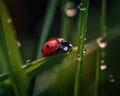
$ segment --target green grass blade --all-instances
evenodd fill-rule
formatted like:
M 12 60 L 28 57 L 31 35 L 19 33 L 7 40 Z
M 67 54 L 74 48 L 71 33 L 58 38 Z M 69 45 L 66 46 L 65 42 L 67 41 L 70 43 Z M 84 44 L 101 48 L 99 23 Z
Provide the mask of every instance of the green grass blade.
M 81 79 L 82 71 L 83 57 L 84 42 L 85 34 L 86 34 L 87 20 L 88 12 L 89 0 L 81 0 L 80 7 L 80 12 L 81 10 L 80 15 L 80 28 L 78 34 L 78 39 L 79 37 L 78 41 L 78 45 L 77 60 L 77 66 L 75 80 L 74 92 L 74 96 L 79 96 L 80 87 Z
M 102 57 L 102 52 L 105 50 L 103 49 L 99 47 L 98 46 L 97 52 L 97 56 L 96 59 L 97 57 L 96 62 L 96 67 L 95 78 L 94 91 L 93 95 L 96 96 L 102 96 L 103 92 L 101 92 L 102 90 L 101 86 L 102 88 L 102 82 L 103 84 L 101 77 L 102 79 L 102 76 L 101 69 L 100 69 Z M 106 0 L 102 0 L 101 9 L 101 15 L 100 24 L 100 28 L 99 37 L 104 38 L 105 32 L 105 25 L 106 11 Z
M 5 74 L 1 74 L 0 77 L 0 82 L 2 82 L 8 79 L 9 78 L 9 74 L 7 73 Z
M 4 44 L 5 43 L 1 43 L 4 42 L 3 37 L 2 33 L 1 35 L 2 32 L 1 27 L 1 23 L 0 25 L 0 73 L 6 72 L 4 71 L 6 70 L 7 72 L 6 68 L 5 64 L 6 66 L 6 61 L 5 54 L 3 52 L 4 46 L 3 48 Z
M 106 19 L 106 0 L 102 0 L 101 10 L 101 14 L 100 25 L 100 34 L 98 35 L 103 36 L 105 35 L 105 29 L 106 23 L 105 25 L 106 21 L 105 23 Z
M 3 35 L 2 37 L 4 38 L 4 42 L 0 42 L 6 44 L 6 45 L 2 47 L 4 47 L 3 52 L 4 52 L 7 63 L 7 67 L 10 73 L 11 74 L 9 74 L 11 78 L 14 91 L 16 96 L 26 96 L 26 90 L 25 77 L 21 68 L 20 67 L 22 63 L 18 49 L 15 36 L 13 27 L 11 23 L 11 19 L 7 11 L 7 9 L 3 1 L 1 0 L 0 1 L 0 19 L 3 29 L 4 34 Z
M 31 77 L 35 76 L 41 72 L 46 71 L 44 70 L 48 70 L 61 62 L 62 60 L 66 55 L 62 54 L 59 54 L 57 55 L 45 58 L 39 59 L 35 61 L 22 66 L 22 68 L 25 75 L 26 73 L 27 77 Z M 8 79 L 9 76 L 7 72 L 6 74 L 4 74 L 0 75 L 0 82 L 2 82 Z M 54 63 L 53 64 L 53 59 L 55 59 Z

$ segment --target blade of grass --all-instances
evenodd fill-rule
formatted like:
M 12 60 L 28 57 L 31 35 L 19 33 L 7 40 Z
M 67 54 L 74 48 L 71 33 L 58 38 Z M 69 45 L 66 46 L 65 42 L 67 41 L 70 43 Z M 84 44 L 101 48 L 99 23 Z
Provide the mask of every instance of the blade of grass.
M 89 0 L 81 0 L 80 7 L 80 12 L 81 10 L 80 15 L 80 28 L 78 34 L 78 45 L 77 60 L 77 66 L 75 80 L 74 92 L 74 96 L 79 96 L 80 87 L 81 81 L 82 70 L 83 58 L 83 54 L 84 42 L 85 34 L 86 34 L 87 20 L 88 12 Z
M 97 56 L 96 59 L 97 57 L 96 62 L 96 67 L 95 78 L 94 91 L 93 95 L 94 93 L 94 96 L 102 96 L 103 92 L 99 92 L 102 91 L 102 87 L 101 89 L 102 85 L 101 77 L 102 73 L 101 75 L 101 68 L 100 70 L 102 55 L 103 49 L 99 47 L 98 46 L 97 52 Z M 99 37 L 100 37 L 104 38 L 105 32 L 105 25 L 106 11 L 106 0 L 102 0 L 101 9 L 101 15 L 100 24 L 100 28 Z
M 16 38 L 15 38 L 13 26 L 12 26 L 10 17 L 8 11 L 7 13 L 7 9 L 3 1 L 4 0 L 0 0 L 0 20 L 3 28 L 3 32 L 4 32 L 3 36 L 2 36 L 4 40 L 4 41 L 0 43 L 4 44 L 3 43 L 6 45 L 2 47 L 4 48 L 2 49 L 5 55 L 6 60 L 7 64 L 6 65 L 10 73 L 11 74 L 9 74 L 11 78 L 14 91 L 16 96 L 26 96 L 26 88 L 25 77 L 21 68 L 20 67 L 22 63 L 19 52 L 17 47 Z
M 2 31 L 3 31 L 1 26 L 1 22 L 0 25 L 0 73 L 5 72 L 5 69 L 7 72 L 6 68 L 5 64 L 6 66 L 6 59 L 4 55 L 6 54 L 2 53 L 5 51 L 3 51 L 5 44 L 4 42 L 3 44 L 4 40 L 3 35 Z
M 40 59 L 39 59 L 35 61 L 22 66 L 22 67 L 24 74 L 28 75 L 26 76 L 29 77 L 33 77 L 40 73 L 41 72 L 42 72 L 51 68 L 60 63 L 62 60 L 66 55 L 62 54 L 58 54 L 58 55 L 53 56 Z M 8 78 L 9 76 L 7 72 L 6 74 L 4 74 L 0 75 L 0 82 L 2 82 L 10 78 Z M 53 64 L 53 62 L 52 62 L 54 57 L 55 60 L 56 59 Z

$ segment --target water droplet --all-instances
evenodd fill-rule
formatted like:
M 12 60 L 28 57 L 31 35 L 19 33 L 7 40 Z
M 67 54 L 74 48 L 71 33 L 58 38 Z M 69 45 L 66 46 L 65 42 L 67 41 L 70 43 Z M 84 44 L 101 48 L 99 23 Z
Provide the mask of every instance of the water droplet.
M 17 43 L 18 47 L 22 46 L 21 45 L 21 44 L 18 40 Z
M 107 44 L 105 42 L 101 42 L 100 44 L 99 42 L 99 47 L 104 48 L 105 48 Z
M 115 80 L 114 75 L 110 74 L 112 75 L 109 75 L 109 80 L 111 83 L 115 82 Z
M 99 39 L 98 37 L 96 41 L 98 45 L 100 48 L 105 48 L 107 45 L 107 43 L 103 37 L 99 37 Z
M 115 82 L 115 80 L 113 77 L 111 80 L 110 78 L 110 82 L 113 82 L 111 83 Z
M 86 9 L 87 8 L 83 6 L 83 3 L 79 3 L 81 4 L 77 7 L 82 11 L 85 11 Z
M 77 60 L 80 61 L 82 59 L 79 57 L 77 57 Z
M 108 29 L 106 28 L 108 27 L 104 26 L 104 30 Z
M 87 9 L 85 8 L 80 8 L 81 11 L 85 11 Z
M 83 49 L 83 54 L 87 53 L 86 52 L 86 48 Z
M 77 7 L 76 7 L 74 2 L 67 2 L 65 7 L 65 11 L 66 15 L 70 17 L 74 17 L 77 13 Z
M 84 41 L 86 41 L 87 40 L 85 36 Z
M 77 54 L 77 57 L 80 57 L 80 54 Z
M 105 64 L 105 60 L 101 60 L 101 64 Z
M 104 70 L 107 69 L 107 65 L 103 64 L 102 63 L 100 67 L 102 69 L 100 70 Z
M 114 77 L 111 73 L 111 75 L 109 75 L 109 78 L 113 78 Z
M 26 63 L 30 63 L 31 61 L 32 60 L 27 60 Z
M 83 36 L 80 36 L 81 41 L 83 38 Z
M 12 19 L 10 18 L 8 18 L 7 21 L 8 23 L 12 23 Z
M 101 60 L 101 64 L 100 69 L 103 70 L 107 69 L 107 65 L 105 64 L 105 60 Z

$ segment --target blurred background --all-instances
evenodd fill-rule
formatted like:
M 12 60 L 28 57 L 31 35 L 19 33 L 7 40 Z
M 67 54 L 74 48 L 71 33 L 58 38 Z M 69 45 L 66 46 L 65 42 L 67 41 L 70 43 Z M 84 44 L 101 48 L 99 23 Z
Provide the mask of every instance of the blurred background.
M 43 24 L 45 17 L 46 8 L 47 6 L 48 0 L 5 0 L 9 11 L 12 17 L 13 21 L 16 31 L 18 38 L 21 44 L 21 48 L 20 46 L 22 52 L 23 60 L 32 59 L 32 60 L 36 57 L 35 55 L 38 42 L 43 25 Z M 100 17 L 101 0 L 90 0 L 89 8 L 88 25 L 88 29 L 87 27 L 88 33 L 88 41 L 96 37 L 94 35 L 98 36 Z M 120 15 L 119 0 L 107 0 L 107 11 L 106 15 L 107 15 L 106 19 L 106 23 L 107 29 L 112 28 L 120 24 Z M 48 38 L 53 37 L 58 37 L 61 33 L 61 29 L 60 31 L 61 25 L 61 17 L 63 13 L 62 12 L 63 11 L 64 13 L 64 7 L 66 6 L 61 6 L 60 3 L 59 3 L 56 10 L 55 17 L 52 24 L 50 29 L 50 33 Z M 80 1 L 81 0 L 70 0 L 74 2 L 76 7 L 79 5 Z M 71 22 L 77 22 L 74 20 L 78 19 L 77 16 L 71 19 Z M 26 48 L 31 51 L 26 51 L 25 52 Z M 79 12 L 78 11 L 76 15 L 78 15 Z M 74 28 L 76 28 L 76 25 L 74 25 Z M 61 12 L 61 7 L 63 10 Z
M 34 61 L 36 59 L 37 55 L 38 45 L 41 34 L 41 32 L 44 22 L 46 13 L 47 5 L 49 1 L 50 0 L 5 0 L 6 3 L 11 16 L 12 17 L 17 36 L 17 38 L 21 45 L 20 48 L 21 53 L 24 64 L 28 60 Z M 120 57 L 120 32 L 120 8 L 119 3 L 120 5 L 120 0 L 107 0 L 106 21 L 106 28 L 108 36 L 109 34 L 109 30 L 114 35 L 116 36 L 112 41 L 108 42 L 108 46 L 105 49 L 106 56 L 105 59 L 107 64 L 107 68 L 104 72 L 104 80 L 103 78 L 104 84 L 104 96 L 120 96 L 120 91 L 119 93 L 120 85 Z M 78 7 L 80 0 L 70 0 L 73 1 L 76 9 L 76 13 L 75 16 L 71 17 L 67 16 L 66 13 L 65 9 L 66 3 L 61 6 L 59 2 L 57 6 L 55 15 L 49 31 L 48 39 L 52 37 L 60 37 L 62 33 L 61 30 L 62 22 L 62 15 L 65 15 L 67 19 L 66 24 L 72 23 L 68 26 L 71 26 L 69 30 L 70 32 L 69 36 L 65 39 L 68 39 L 75 47 L 77 44 L 76 40 L 77 32 L 74 31 L 78 28 L 77 20 L 78 22 L 78 16 L 79 12 Z M 97 38 L 99 33 L 101 5 L 101 0 L 90 0 L 89 9 L 87 33 L 87 39 L 86 44 Z M 63 67 L 62 71 L 67 73 L 64 76 L 61 76 L 60 71 L 59 74 L 62 79 L 61 83 L 56 82 L 59 83 L 59 89 L 63 89 L 65 91 L 63 91 L 64 95 L 61 95 L 61 91 L 58 90 L 55 96 L 72 96 L 74 84 L 74 75 L 75 73 L 71 66 L 67 69 L 68 71 L 66 72 L 64 68 Z M 52 94 L 53 91 L 52 88 L 45 84 L 46 78 L 48 76 L 49 80 L 53 80 L 55 78 L 57 69 L 53 69 L 55 70 L 50 70 L 50 72 L 44 72 L 44 77 L 43 75 L 41 75 L 37 77 L 41 79 L 37 79 L 38 84 L 36 85 L 39 85 L 35 87 L 35 91 L 34 94 L 35 96 L 40 94 L 40 96 L 52 96 L 54 95 L 49 95 L 46 93 Z M 91 67 L 90 63 L 95 63 L 94 54 L 91 54 L 88 58 L 84 59 L 87 60 L 84 69 L 84 73 L 85 77 L 83 79 L 83 87 L 82 85 L 83 91 L 84 96 L 93 96 L 89 93 L 91 93 L 93 81 L 92 77 L 90 74 L 95 72 L 92 70 L 95 67 Z M 91 72 L 92 73 L 86 73 L 86 70 L 89 71 L 90 68 Z M 60 84 L 64 84 L 65 83 L 67 87 L 60 85 Z M 39 86 L 43 86 L 43 88 L 39 88 Z M 88 70 L 85 68 L 87 65 L 88 69 Z M 119 36 L 117 36 L 114 34 L 118 34 Z M 90 83 L 87 83 L 87 79 L 88 81 Z M 51 83 L 52 82 L 53 84 L 53 81 L 49 82 Z M 69 81 L 68 83 L 67 85 L 67 81 Z M 54 87 L 53 89 L 55 89 L 55 85 Z M 67 3 L 68 0 L 66 0 Z M 61 1 L 63 0 L 58 0 Z M 90 92 L 85 92 L 88 91 Z

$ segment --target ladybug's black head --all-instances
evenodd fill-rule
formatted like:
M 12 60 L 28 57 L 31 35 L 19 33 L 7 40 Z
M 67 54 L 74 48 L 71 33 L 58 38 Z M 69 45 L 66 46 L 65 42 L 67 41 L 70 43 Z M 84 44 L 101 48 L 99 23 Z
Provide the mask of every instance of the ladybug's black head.
M 71 44 L 68 42 L 64 40 L 61 40 L 60 47 L 60 49 L 66 52 L 71 52 L 73 48 L 72 44 Z

